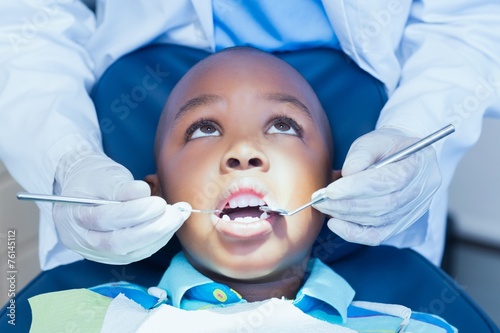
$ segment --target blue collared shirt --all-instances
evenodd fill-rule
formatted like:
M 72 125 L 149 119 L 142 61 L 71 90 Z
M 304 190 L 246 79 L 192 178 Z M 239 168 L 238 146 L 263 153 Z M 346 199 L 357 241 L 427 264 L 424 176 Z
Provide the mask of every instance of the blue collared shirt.
M 317 259 L 310 259 L 307 272 L 308 277 L 303 284 L 292 303 L 305 313 L 322 320 L 335 324 L 339 324 L 357 330 L 372 329 L 376 328 L 388 332 L 399 332 L 406 328 L 414 332 L 455 332 L 454 328 L 438 317 L 421 313 L 412 313 L 410 309 L 403 306 L 368 302 L 353 302 L 355 292 L 347 282 L 330 268 Z M 186 310 L 196 310 L 214 307 L 223 307 L 246 302 L 237 291 L 214 281 L 200 273 L 188 262 L 183 253 L 179 253 L 173 259 L 170 266 L 163 276 L 158 286 L 167 292 L 169 305 Z

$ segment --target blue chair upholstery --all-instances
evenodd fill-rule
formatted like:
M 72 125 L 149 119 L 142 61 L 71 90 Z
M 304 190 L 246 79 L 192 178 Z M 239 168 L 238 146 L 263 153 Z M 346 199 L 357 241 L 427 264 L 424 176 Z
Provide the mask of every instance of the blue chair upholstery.
M 108 69 L 95 87 L 92 96 L 96 105 L 102 132 L 104 149 L 108 155 L 129 168 L 136 179 L 142 179 L 146 175 L 155 172 L 153 156 L 153 142 L 157 120 L 170 91 L 181 76 L 196 62 L 209 54 L 205 52 L 179 46 L 163 45 L 151 45 L 127 55 L 116 62 Z M 458 328 L 460 332 L 500 332 L 491 320 L 457 284 L 445 273 L 413 250 L 384 246 L 368 247 L 346 243 L 328 230 L 324 228 L 311 254 L 327 263 L 350 283 L 356 291 L 356 300 L 403 304 L 415 310 L 433 313 L 442 317 Z M 317 49 L 276 54 L 299 70 L 316 92 L 328 114 L 335 144 L 334 168 L 340 168 L 350 145 L 357 137 L 374 129 L 379 112 L 386 100 L 382 84 L 365 73 L 339 51 L 323 49 Z M 5 306 L 0 313 L 0 332 L 27 332 L 31 321 L 30 310 L 27 299 L 40 293 L 73 288 L 85 288 L 108 282 L 123 280 L 146 286 L 156 285 L 173 255 L 181 249 L 175 237 L 169 244 L 150 258 L 132 264 L 117 266 L 100 264 L 84 260 L 43 272 L 16 295 L 16 327 L 7 324 L 9 310 Z

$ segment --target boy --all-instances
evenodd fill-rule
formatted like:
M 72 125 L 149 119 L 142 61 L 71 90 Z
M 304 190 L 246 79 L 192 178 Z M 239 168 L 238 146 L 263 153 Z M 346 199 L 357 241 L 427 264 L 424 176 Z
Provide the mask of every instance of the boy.
M 169 202 L 189 202 L 197 209 L 216 209 L 217 213 L 193 213 L 177 233 L 184 250 L 175 257 L 158 286 L 167 293 L 166 304 L 158 303 L 153 311 L 136 308 L 134 303 L 119 295 L 109 304 L 102 330 L 136 330 L 149 331 L 162 328 L 175 331 L 232 331 L 253 330 L 273 331 L 279 327 L 288 331 L 328 331 L 375 330 L 425 332 L 452 332 L 453 328 L 437 317 L 415 313 L 410 321 L 411 311 L 403 306 L 352 302 L 355 293 L 346 282 L 318 260 L 309 258 L 312 246 L 325 217 L 311 207 L 292 216 L 263 213 L 258 207 L 265 205 L 292 209 L 309 201 L 312 193 L 338 178 L 338 173 L 331 171 L 332 142 L 327 118 L 314 92 L 304 79 L 288 64 L 266 53 L 251 48 L 232 48 L 213 55 L 194 66 L 172 90 L 159 123 L 155 146 L 155 155 L 158 174 L 146 177 L 154 194 L 163 196 Z M 259 315 L 263 319 L 254 325 L 247 319 Z

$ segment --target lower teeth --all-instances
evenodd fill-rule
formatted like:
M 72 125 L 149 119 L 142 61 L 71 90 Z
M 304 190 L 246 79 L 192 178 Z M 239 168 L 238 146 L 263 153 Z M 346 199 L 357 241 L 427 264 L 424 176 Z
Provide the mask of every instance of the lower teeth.
M 248 223 L 266 219 L 270 216 L 265 212 L 263 212 L 259 218 L 255 217 L 237 217 L 233 220 L 232 221 L 237 222 Z M 226 214 L 222 216 L 222 220 L 227 221 L 231 221 L 231 220 L 229 216 Z

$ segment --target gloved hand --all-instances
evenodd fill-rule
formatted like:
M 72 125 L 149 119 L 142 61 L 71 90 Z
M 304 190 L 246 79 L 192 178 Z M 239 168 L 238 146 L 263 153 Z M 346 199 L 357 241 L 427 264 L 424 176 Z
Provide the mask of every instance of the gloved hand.
M 172 206 L 167 204 L 163 198 L 150 196 L 150 189 L 148 184 L 142 181 L 134 181 L 130 172 L 125 168 L 104 155 L 98 152 L 86 154 L 83 158 L 75 153 L 67 153 L 57 167 L 55 191 L 65 196 L 69 196 L 124 201 L 123 203 L 96 206 L 67 204 L 58 203 L 53 206 L 53 216 L 58 235 L 65 246 L 90 260 L 111 264 L 125 264 L 140 260 L 150 256 L 166 244 L 190 215 L 189 211 L 180 211 L 177 207 L 192 208 L 188 203 L 179 203 Z
M 376 162 L 416 142 L 419 138 L 411 137 L 399 130 L 390 128 L 382 128 L 373 131 L 357 139 L 351 146 L 342 169 L 342 178 L 335 181 L 325 188 L 316 192 L 312 195 L 313 199 L 320 194 L 326 194 L 327 200 L 314 205 L 316 209 L 332 217 L 328 222 L 329 229 L 347 241 L 368 245 L 378 245 L 392 236 L 406 229 L 428 210 L 433 195 L 441 184 L 441 176 L 434 148 L 428 147 L 404 159 L 376 169 L 364 170 Z

